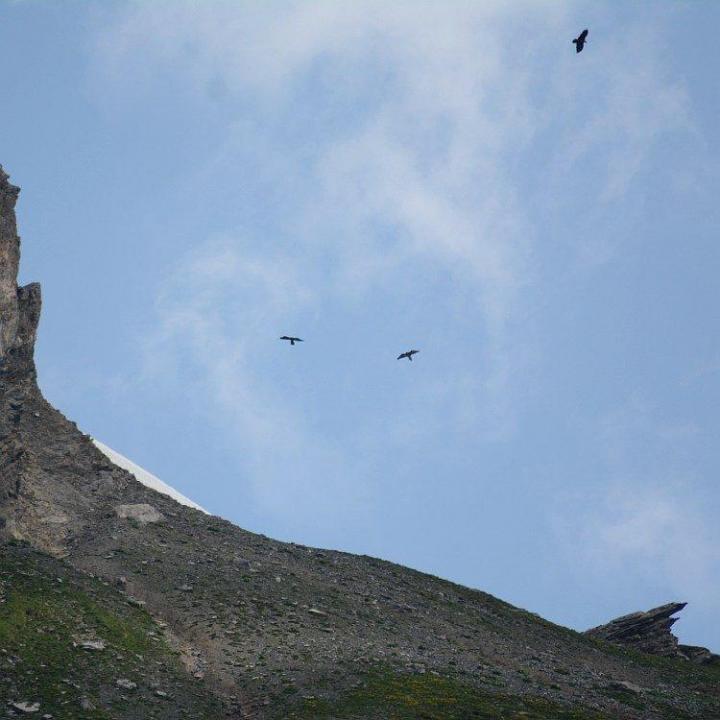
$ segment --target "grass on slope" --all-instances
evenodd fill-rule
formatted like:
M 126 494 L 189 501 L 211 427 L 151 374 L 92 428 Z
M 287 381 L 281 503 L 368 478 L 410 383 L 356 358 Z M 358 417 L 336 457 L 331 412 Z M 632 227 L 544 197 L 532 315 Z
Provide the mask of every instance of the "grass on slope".
M 582 710 L 569 709 L 542 698 L 520 697 L 486 692 L 456 680 L 431 674 L 413 675 L 395 673 L 390 670 L 378 670 L 367 675 L 361 686 L 333 701 L 306 698 L 301 706 L 285 710 L 282 717 L 291 720 L 453 720 L 605 720 L 606 716 Z
M 143 609 L 129 605 L 122 595 L 95 580 L 78 575 L 63 563 L 22 547 L 0 547 L 0 709 L 16 702 L 41 705 L 36 715 L 51 714 L 55 720 L 106 720 L 117 718 L 217 718 L 222 714 L 209 696 L 184 671 L 177 656 L 165 642 L 158 626 Z M 84 640 L 101 641 L 105 649 L 89 650 L 80 647 Z M 129 680 L 138 686 L 132 690 L 119 687 L 116 680 Z

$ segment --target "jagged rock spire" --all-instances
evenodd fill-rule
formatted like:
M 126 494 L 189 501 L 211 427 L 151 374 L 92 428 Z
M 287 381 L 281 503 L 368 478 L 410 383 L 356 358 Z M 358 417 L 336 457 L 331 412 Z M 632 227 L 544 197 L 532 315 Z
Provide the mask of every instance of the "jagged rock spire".
M 645 612 L 637 612 L 615 619 L 608 624 L 591 629 L 585 632 L 590 636 L 607 640 L 616 644 L 627 645 L 647 653 L 672 657 L 677 654 L 678 640 L 671 632 L 672 627 L 678 619 L 674 615 L 679 612 L 687 605 L 683 602 L 672 602 Z
M 720 663 L 720 656 L 715 655 L 706 648 L 679 644 L 677 638 L 672 634 L 671 629 L 678 619 L 674 615 L 684 609 L 687 603 L 683 602 L 674 602 L 643 612 L 637 612 L 614 619 L 610 623 L 588 630 L 585 634 L 595 638 L 606 640 L 617 645 L 626 646 L 646 653 L 668 657 L 680 657 L 699 664 L 713 664 Z
M 17 280 L 20 251 L 20 241 L 17 235 L 15 211 L 14 210 L 20 189 L 10 184 L 8 177 L 0 165 L 0 357 L 2 357 L 11 345 L 17 333 L 18 315 Z
M 17 282 L 20 254 L 20 239 L 17 233 L 15 207 L 20 190 L 9 182 L 9 178 L 0 165 L 0 380 L 5 381 L 34 378 L 35 370 L 33 358 L 35 338 L 41 307 L 41 294 L 39 284 L 35 283 L 19 288 Z

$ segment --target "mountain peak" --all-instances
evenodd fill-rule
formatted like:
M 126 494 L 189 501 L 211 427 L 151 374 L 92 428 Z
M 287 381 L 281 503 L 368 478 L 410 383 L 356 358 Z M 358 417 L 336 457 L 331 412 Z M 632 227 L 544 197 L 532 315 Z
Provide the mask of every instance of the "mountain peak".
M 9 182 L 9 177 L 0 165 L 0 378 L 4 380 L 35 380 L 34 351 L 35 338 L 41 310 L 41 296 L 40 285 L 36 283 L 18 288 L 17 281 L 20 256 L 20 239 L 18 235 L 15 208 L 20 189 Z

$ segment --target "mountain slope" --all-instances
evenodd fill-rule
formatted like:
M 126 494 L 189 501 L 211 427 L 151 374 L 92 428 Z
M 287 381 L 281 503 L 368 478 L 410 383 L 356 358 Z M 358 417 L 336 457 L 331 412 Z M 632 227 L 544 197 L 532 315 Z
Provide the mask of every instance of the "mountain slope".
M 0 697 L 2 704 L 22 715 L 35 706 L 42 715 L 50 714 L 55 718 L 128 718 L 151 717 L 168 719 L 217 717 L 222 711 L 220 703 L 201 686 L 188 683 L 187 673 L 163 625 L 155 622 L 148 613 L 96 579 L 76 571 L 68 564 L 37 552 L 21 544 L 10 544 L 0 548 Z
M 246 531 L 153 490 L 110 461 L 91 440 L 45 401 L 36 384 L 33 349 L 40 299 L 38 286 L 18 290 L 5 268 L 16 271 L 19 242 L 15 229 L 14 204 L 17 193 L 0 171 L 0 259 L 9 258 L 0 277 L 0 305 L 9 318 L 0 329 L 0 536 L 3 568 L 14 568 L 4 591 L 17 596 L 23 565 L 61 563 L 80 577 L 98 578 L 107 583 L 107 607 L 139 606 L 164 627 L 185 671 L 184 685 L 174 691 L 201 702 L 212 696 L 222 708 L 207 718 L 613 718 L 642 719 L 720 718 L 720 674 L 712 667 L 700 667 L 686 661 L 657 658 L 622 649 L 554 625 L 487 595 L 382 560 L 278 542 Z M 108 717 L 128 718 L 100 691 L 97 709 Z M 47 556 L 17 554 L 16 543 L 24 541 Z M 79 594 L 90 598 L 94 588 L 75 580 Z M 0 637 L 8 636 L 8 616 L 0 615 Z

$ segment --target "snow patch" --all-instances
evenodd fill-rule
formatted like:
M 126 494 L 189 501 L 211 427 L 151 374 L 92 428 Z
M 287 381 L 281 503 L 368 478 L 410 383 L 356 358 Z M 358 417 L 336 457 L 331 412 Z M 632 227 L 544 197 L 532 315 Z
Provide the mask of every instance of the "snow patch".
M 180 504 L 199 510 L 206 514 L 211 514 L 203 508 L 168 485 L 158 478 L 96 439 L 92 439 L 95 445 L 111 462 L 129 472 L 142 484 L 158 492 L 170 497 Z

